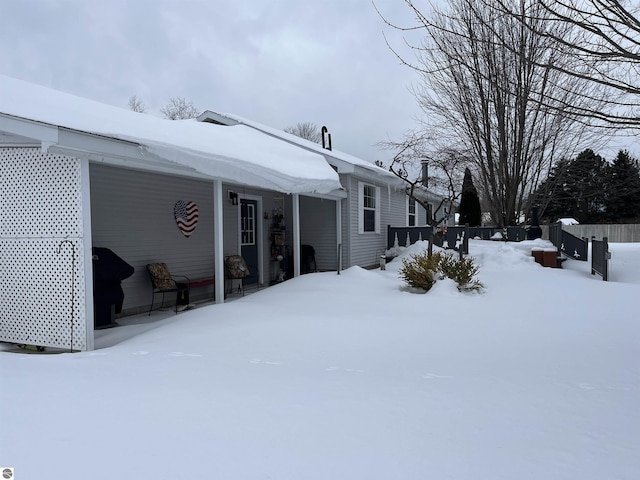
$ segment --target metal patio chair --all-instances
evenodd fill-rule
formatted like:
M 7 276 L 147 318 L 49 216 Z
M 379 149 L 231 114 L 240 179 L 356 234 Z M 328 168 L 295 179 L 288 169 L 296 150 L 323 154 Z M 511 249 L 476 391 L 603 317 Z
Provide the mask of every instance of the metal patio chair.
M 162 309 L 164 305 L 164 298 L 166 293 L 176 293 L 176 299 L 175 310 L 177 314 L 179 305 L 189 305 L 189 300 L 190 282 L 189 278 L 183 275 L 171 275 L 166 264 L 161 262 L 147 264 L 146 267 L 150 277 L 152 285 L 152 299 L 148 315 L 150 315 L 154 304 L 156 294 L 162 293 L 162 302 L 160 308 Z
M 225 289 L 227 294 L 231 294 L 233 291 L 233 281 L 238 280 L 239 281 L 236 293 L 244 295 L 244 282 L 247 278 L 255 276 L 256 280 L 257 290 L 259 290 L 260 286 L 259 270 L 257 266 L 252 265 L 248 265 L 243 257 L 239 255 L 231 255 L 224 258 L 225 270 L 225 281 L 229 281 L 229 288 Z

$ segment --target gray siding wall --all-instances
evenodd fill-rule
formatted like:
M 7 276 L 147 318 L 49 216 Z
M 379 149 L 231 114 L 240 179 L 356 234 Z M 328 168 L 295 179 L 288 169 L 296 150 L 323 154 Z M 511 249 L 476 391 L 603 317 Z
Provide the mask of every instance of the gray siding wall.
M 316 261 L 318 270 L 337 270 L 336 243 L 336 201 L 323 199 L 301 196 L 300 199 L 300 218 L 301 244 L 308 244 L 314 247 L 316 255 Z
M 125 314 L 138 313 L 148 308 L 151 300 L 151 287 L 146 268 L 148 262 L 165 262 L 174 275 L 182 274 L 194 278 L 214 276 L 213 217 L 213 182 L 137 171 L 91 163 L 90 173 L 91 181 L 92 225 L 93 245 L 109 248 L 136 269 L 134 275 L 122 282 L 125 298 L 123 309 Z M 263 212 L 258 212 L 258 230 L 262 231 L 262 242 L 263 262 L 259 266 L 265 285 L 275 278 L 278 265 L 270 257 L 270 218 L 264 218 L 266 213 L 272 216 L 274 208 L 291 210 L 291 197 L 275 192 L 224 184 L 222 193 L 223 207 L 223 252 L 225 256 L 240 253 L 239 234 L 239 205 L 233 205 L 229 199 L 229 191 L 261 198 Z M 193 201 L 199 206 L 199 220 L 195 231 L 188 239 L 178 230 L 173 213 L 174 205 L 178 200 Z M 191 299 L 213 298 L 213 285 L 192 290 Z M 287 241 L 291 245 L 291 213 L 287 217 Z
M 173 275 L 183 274 L 193 278 L 214 276 L 213 229 L 213 184 L 210 182 L 117 168 L 98 164 L 90 164 L 92 232 L 93 246 L 109 248 L 136 269 L 134 275 L 121 283 L 125 294 L 123 309 L 132 314 L 147 308 L 151 300 L 151 286 L 146 269 L 146 263 L 165 262 Z M 178 200 L 193 201 L 198 205 L 199 219 L 195 232 L 188 238 L 181 233 L 176 224 L 174 216 L 174 205 Z M 213 295 L 213 287 L 192 292 L 193 298 Z
M 379 263 L 379 257 L 386 249 L 386 225 L 401 226 L 406 225 L 407 212 L 406 195 L 403 191 L 388 188 L 386 184 L 378 183 L 348 175 L 343 181 L 348 181 L 349 203 L 347 216 L 349 223 L 344 232 L 350 236 L 349 255 L 349 264 L 345 263 L 345 267 L 356 265 L 366 268 L 376 267 Z M 380 187 L 380 233 L 359 233 L 358 226 L 358 182 Z
M 148 308 L 151 298 L 151 288 L 146 268 L 147 263 L 165 261 L 174 275 L 182 274 L 193 278 L 214 276 L 213 219 L 213 182 L 125 169 L 99 164 L 91 164 L 90 168 L 93 246 L 109 248 L 136 269 L 134 275 L 121 283 L 125 294 L 124 313 L 137 313 Z M 343 268 L 351 266 L 373 267 L 378 264 L 379 257 L 386 247 L 386 226 L 406 224 L 406 201 L 404 192 L 387 189 L 386 185 L 368 181 L 363 182 L 380 187 L 380 233 L 358 234 L 358 178 L 342 175 L 341 179 L 349 193 L 349 198 L 341 200 L 343 237 Z M 258 216 L 258 228 L 262 230 L 262 259 L 261 272 L 265 285 L 276 278 L 279 265 L 271 259 L 271 217 L 275 209 L 284 210 L 287 230 L 287 242 L 292 253 L 292 196 L 280 193 L 225 184 L 223 188 L 223 217 L 224 239 L 223 252 L 225 256 L 239 253 L 239 206 L 232 205 L 227 193 L 231 191 L 262 198 L 262 210 Z M 318 268 L 322 270 L 337 269 L 335 226 L 335 201 L 300 196 L 301 228 L 301 242 L 312 245 L 316 250 Z M 173 213 L 174 205 L 179 200 L 194 201 L 199 207 L 199 221 L 195 231 L 188 239 L 178 230 Z M 193 300 L 213 297 L 213 286 L 192 290 Z

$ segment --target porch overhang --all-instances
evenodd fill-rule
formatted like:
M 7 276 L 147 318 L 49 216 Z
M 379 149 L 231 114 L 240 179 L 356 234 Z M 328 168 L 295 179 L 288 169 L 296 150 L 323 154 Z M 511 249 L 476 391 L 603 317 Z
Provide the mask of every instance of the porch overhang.
M 103 104 L 0 75 L 0 132 L 6 132 L 5 141 L 25 139 L 38 143 L 44 151 L 72 154 L 94 161 L 115 163 L 136 168 L 201 176 L 286 193 L 312 193 L 327 194 L 341 188 L 338 175 L 319 154 L 306 151 L 244 125 L 229 128 L 218 125 L 207 125 L 194 120 L 172 121 Z

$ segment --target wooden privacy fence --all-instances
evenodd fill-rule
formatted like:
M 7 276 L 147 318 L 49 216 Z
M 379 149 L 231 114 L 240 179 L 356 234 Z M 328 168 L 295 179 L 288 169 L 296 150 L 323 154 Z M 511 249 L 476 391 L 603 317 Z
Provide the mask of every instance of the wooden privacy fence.
M 607 237 L 610 243 L 627 243 L 640 242 L 640 224 L 581 224 L 579 225 L 564 225 L 563 230 L 567 231 L 579 237 L 594 238 L 592 237 L 600 238 Z M 543 232 L 546 233 L 547 225 L 542 225 Z
M 592 275 L 598 274 L 601 275 L 604 281 L 608 281 L 608 261 L 611 257 L 608 247 L 608 238 L 604 237 L 602 241 L 595 240 L 595 238 L 592 238 L 592 254 L 591 271 Z

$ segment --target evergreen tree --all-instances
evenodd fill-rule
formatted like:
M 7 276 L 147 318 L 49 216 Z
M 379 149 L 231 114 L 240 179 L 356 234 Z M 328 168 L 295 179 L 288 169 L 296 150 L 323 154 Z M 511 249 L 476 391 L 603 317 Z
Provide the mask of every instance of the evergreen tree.
M 542 183 L 534 195 L 535 202 L 543 206 L 542 218 L 553 221 L 563 217 L 572 217 L 583 223 L 600 223 L 606 221 L 605 193 L 607 164 L 603 157 L 594 153 L 593 150 L 587 149 L 572 160 L 562 159 L 552 170 L 546 181 Z
M 539 215 L 540 221 L 550 223 L 565 215 L 565 207 L 564 203 L 566 199 L 563 187 L 564 176 L 571 162 L 569 159 L 562 158 L 553 166 L 548 176 L 539 186 L 534 193 L 532 204 L 540 206 Z
M 467 166 L 465 172 L 462 187 L 462 192 L 460 206 L 460 215 L 459 224 L 468 224 L 473 227 L 481 225 L 482 212 L 478 195 L 477 190 L 474 185 L 470 170 Z
M 640 218 L 640 168 L 637 160 L 629 156 L 628 152 L 621 150 L 612 164 L 607 167 L 605 196 L 606 212 L 607 221 L 620 223 L 629 222 L 633 222 Z

